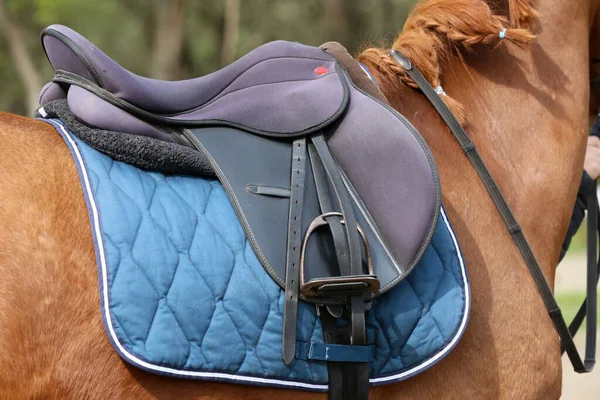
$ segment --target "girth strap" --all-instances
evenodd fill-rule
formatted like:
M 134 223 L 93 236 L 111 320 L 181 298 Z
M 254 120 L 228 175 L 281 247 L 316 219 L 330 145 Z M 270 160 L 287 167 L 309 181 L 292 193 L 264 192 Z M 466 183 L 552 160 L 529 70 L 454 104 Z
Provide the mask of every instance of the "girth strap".
M 356 400 L 368 398 L 369 382 L 369 366 L 368 362 L 336 362 L 328 362 L 329 388 L 328 396 L 329 400 Z M 331 343 L 348 342 L 349 338 L 349 333 L 347 329 L 338 327 L 336 323 L 336 318 L 329 314 L 325 309 L 321 309 L 320 315 L 323 327 L 325 343 Z
M 284 362 L 289 365 L 293 360 L 296 350 L 296 337 L 297 311 L 299 287 L 300 256 L 302 240 L 302 225 L 301 227 L 306 171 L 306 137 L 301 137 L 293 142 L 292 149 L 292 168 L 290 181 L 291 187 L 288 226 L 288 239 L 286 261 L 286 279 L 282 343 L 282 350 Z
M 513 213 L 470 138 L 451 111 L 418 69 L 413 66 L 410 61 L 396 50 L 390 52 L 393 59 L 404 69 L 406 73 L 419 87 L 450 129 L 476 171 L 494 203 L 525 262 L 542 298 L 561 340 L 561 345 L 566 351 L 575 370 L 580 373 L 589 372 L 593 369 L 595 362 L 595 349 L 596 337 L 594 328 L 588 329 L 588 334 L 593 330 L 593 337 L 588 337 L 585 363 L 581 358 L 563 316 L 540 266 Z M 588 296 L 593 295 L 594 303 L 596 296 L 595 284 Z M 594 315 L 592 320 L 588 320 L 588 325 L 596 326 Z M 590 284 L 588 280 L 588 290 L 590 290 Z M 588 297 L 588 302 L 593 300 Z
M 373 273 L 367 239 L 355 218 L 352 199 L 342 178 L 338 166 L 321 134 L 314 134 L 307 145 L 305 137 L 293 142 L 287 253 L 283 336 L 282 343 L 284 361 L 288 364 L 292 362 L 296 354 L 314 359 L 319 356 L 315 351 L 321 350 L 320 356 L 328 362 L 330 399 L 368 399 L 369 379 L 369 352 L 373 348 L 367 346 L 365 295 L 379 289 L 379 283 Z M 340 275 L 336 278 L 316 278 L 304 284 L 305 251 L 312 233 L 318 226 L 327 226 L 332 236 Z M 316 346 L 311 354 L 305 355 L 306 351 L 296 340 L 297 309 L 300 292 L 315 302 L 323 325 L 325 343 L 333 346 Z M 307 147 L 321 213 L 310 225 L 303 240 L 301 223 L 306 173 L 306 163 Z M 344 307 L 348 310 L 349 326 L 340 328 L 335 321 L 343 315 Z M 363 246 L 367 260 L 368 274 L 363 271 L 362 250 Z M 333 361 L 328 360 L 328 351 L 332 351 Z M 353 353 L 350 346 L 361 346 Z

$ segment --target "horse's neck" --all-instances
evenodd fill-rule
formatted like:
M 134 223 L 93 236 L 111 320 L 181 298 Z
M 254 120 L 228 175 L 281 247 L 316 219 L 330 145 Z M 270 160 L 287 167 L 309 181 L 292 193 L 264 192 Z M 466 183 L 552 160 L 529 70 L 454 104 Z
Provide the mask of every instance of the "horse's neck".
M 458 62 L 444 66 L 444 90 L 464 105 L 468 120 L 467 130 L 478 148 L 520 222 L 549 280 L 553 282 L 554 270 L 568 225 L 581 175 L 587 126 L 589 96 L 588 67 L 589 5 L 578 2 L 563 1 L 559 2 L 541 2 L 539 9 L 542 15 L 538 37 L 530 50 L 521 50 L 510 44 L 491 50 L 483 50 L 468 56 L 465 65 Z M 490 232 L 483 229 L 501 224 L 493 206 L 458 145 L 427 102 L 414 92 L 405 90 L 401 93 L 386 93 L 393 105 L 407 116 L 423 134 L 432 148 L 440 169 L 445 203 L 455 210 L 455 217 L 462 220 L 483 255 L 490 242 Z M 502 246 L 508 235 L 496 238 L 495 248 L 504 247 L 506 252 L 514 251 L 514 247 Z M 506 254 L 495 250 L 496 257 Z

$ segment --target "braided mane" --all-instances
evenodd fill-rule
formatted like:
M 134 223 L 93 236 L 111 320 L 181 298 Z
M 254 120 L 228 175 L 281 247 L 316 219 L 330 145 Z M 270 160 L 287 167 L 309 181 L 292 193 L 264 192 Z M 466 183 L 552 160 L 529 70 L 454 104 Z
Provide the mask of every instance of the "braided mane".
M 406 21 L 403 30 L 391 46 L 410 59 L 434 87 L 441 86 L 441 72 L 440 62 L 454 56 L 460 57 L 462 51 L 468 51 L 475 45 L 500 45 L 505 41 L 509 41 L 521 47 L 527 46 L 535 37 L 531 30 L 537 19 L 538 14 L 531 4 L 533 0 L 421 0 L 413 10 Z M 393 90 L 403 83 L 416 89 L 416 85 L 393 60 L 389 55 L 389 50 L 381 48 L 368 48 L 359 55 L 358 60 L 375 69 L 380 75 L 380 84 L 388 90 Z M 461 106 L 448 95 L 444 99 L 460 119 L 464 119 Z M 504 38 L 500 38 L 500 32 L 504 30 Z

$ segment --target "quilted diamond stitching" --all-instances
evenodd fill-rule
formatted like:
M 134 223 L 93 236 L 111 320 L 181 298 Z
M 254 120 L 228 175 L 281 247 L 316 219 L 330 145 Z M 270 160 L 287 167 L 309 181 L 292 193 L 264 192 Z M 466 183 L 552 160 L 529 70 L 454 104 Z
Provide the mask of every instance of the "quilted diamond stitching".
M 159 291 L 143 269 L 139 266 L 139 262 L 135 264 L 151 286 L 159 298 L 166 298 L 170 290 L 177 269 L 177 265 L 175 265 L 168 287 L 163 295 L 160 291 Z M 158 225 L 149 211 L 155 195 L 157 186 L 155 185 L 146 209 L 142 209 L 138 203 L 132 199 L 132 203 L 137 207 L 142 214 L 142 223 L 144 219 L 144 215 L 148 215 L 154 223 L 154 225 Z M 131 198 L 122 187 L 116 184 L 113 178 L 113 169 L 116 164 L 114 161 L 108 164 L 108 175 L 116 188 L 117 188 L 127 197 Z M 173 318 L 179 326 L 177 327 L 183 332 L 185 332 L 173 311 L 167 303 L 166 306 L 169 310 Z M 140 223 L 137 228 L 135 238 L 131 248 L 134 249 L 137 242 L 137 238 L 140 234 L 142 224 Z M 145 336 L 147 342 L 156 314 L 154 313 L 152 322 Z M 164 237 L 170 240 L 169 236 L 163 229 Z M 158 310 L 158 303 L 153 309 Z M 138 171 L 138 175 L 141 176 L 141 171 Z M 171 243 L 175 248 L 175 243 Z M 162 227 L 157 227 L 162 230 Z M 175 193 L 172 189 L 171 192 Z
M 265 276 L 256 275 L 254 270 L 249 268 L 250 273 L 254 274 L 258 285 L 269 300 L 270 304 L 266 312 L 267 318 L 260 324 L 262 328 L 259 337 L 254 340 L 250 340 L 245 346 L 248 352 L 248 346 L 254 346 L 250 350 L 257 357 L 250 357 L 250 353 L 244 356 L 244 362 L 253 362 L 259 359 L 260 363 L 259 367 L 262 373 L 265 373 L 266 368 L 271 368 L 271 375 L 272 377 L 274 365 L 270 365 L 265 361 L 261 360 L 257 354 L 270 351 L 266 346 L 272 342 L 266 335 L 271 334 L 265 330 L 272 318 L 279 321 L 281 318 L 281 292 L 274 282 L 262 271 Z M 154 173 L 150 174 L 144 171 L 137 171 L 138 179 L 142 180 L 144 174 L 151 176 L 157 185 L 165 184 L 171 188 L 169 196 L 173 195 L 177 195 L 182 198 L 198 217 L 192 230 L 192 238 L 185 243 L 193 243 L 200 231 L 199 226 L 206 222 L 205 226 L 209 224 L 215 235 L 221 235 L 226 234 L 223 238 L 228 237 L 232 232 L 226 233 L 220 230 L 218 224 L 216 224 L 209 218 L 202 218 L 205 214 L 215 196 L 214 188 L 219 185 L 215 181 L 202 185 L 202 190 L 209 188 L 208 194 L 201 193 L 207 201 L 203 205 L 201 204 L 202 210 L 198 211 L 198 203 L 202 203 L 192 197 L 187 197 L 183 195 L 184 189 L 178 190 L 180 188 L 179 183 L 175 184 L 172 180 L 184 180 L 185 182 L 186 177 L 164 177 L 159 174 Z M 210 367 L 209 360 L 203 357 L 201 346 L 199 351 L 195 349 L 199 347 L 195 344 L 194 338 L 188 338 L 182 327 L 187 323 L 184 321 L 177 321 L 177 315 L 167 307 L 175 322 L 179 326 L 186 337 L 190 342 L 190 354 L 185 361 L 184 368 L 192 370 L 206 370 L 206 366 Z M 317 363 L 309 363 L 303 364 L 299 363 L 305 371 L 285 369 L 279 371 L 284 375 L 277 375 L 283 377 L 287 376 L 304 381 L 321 381 L 324 369 Z M 97 162 L 98 165 L 104 163 L 108 172 L 106 177 L 97 175 L 93 172 L 90 174 L 96 182 L 93 182 L 96 192 L 100 186 L 105 185 L 109 182 L 118 188 L 119 186 L 115 184 L 115 174 L 120 173 L 120 169 L 111 167 L 115 163 L 111 160 L 110 162 L 102 161 Z M 246 258 L 246 251 L 248 244 L 240 227 L 241 239 L 234 236 L 234 240 L 242 240 L 233 248 L 227 240 L 224 240 L 224 244 L 235 254 L 234 261 L 240 257 L 244 265 L 249 267 L 251 263 Z M 320 324 L 313 314 L 310 320 L 310 324 L 301 326 L 303 337 L 308 337 L 312 340 L 322 340 L 322 332 L 320 332 Z M 444 275 L 437 283 L 435 290 L 438 291 L 442 280 L 446 280 L 451 277 L 454 282 L 460 284 L 462 277 L 443 260 Z M 172 278 L 168 283 L 164 299 L 167 306 L 168 304 L 168 297 L 174 287 L 175 278 L 181 271 L 180 266 L 183 265 L 180 256 L 175 266 Z M 374 317 L 370 318 L 369 325 L 370 330 L 384 329 L 375 312 Z M 430 307 L 427 307 L 427 312 L 423 312 L 425 305 L 414 295 L 410 295 L 420 304 L 423 315 L 427 315 L 434 320 L 436 317 L 431 312 Z M 233 322 L 238 317 L 234 315 L 236 310 L 229 310 L 225 309 L 224 314 Z M 211 293 L 213 299 L 222 298 L 224 303 L 226 302 L 228 287 L 222 295 Z M 150 202 L 144 204 L 151 204 L 155 201 L 156 189 L 151 196 L 147 196 L 142 202 Z M 278 299 L 274 299 L 269 285 L 275 285 L 274 288 L 279 291 Z M 243 364 L 236 367 L 221 369 L 224 371 L 230 371 L 243 370 L 244 366 Z M 200 274 L 202 280 L 212 292 L 215 288 Z M 244 341 L 240 332 L 242 328 L 234 326 L 235 333 L 239 335 L 241 341 Z M 236 268 L 235 264 L 226 280 L 230 282 Z M 410 281 L 411 275 L 405 284 L 414 292 L 413 285 Z M 211 325 L 216 315 L 216 308 L 211 313 Z M 118 273 L 113 276 L 113 283 L 118 279 L 122 279 Z M 192 353 L 197 355 L 195 357 L 196 364 L 190 362 Z M 433 248 L 437 254 L 443 253 L 444 249 Z M 111 240 L 110 235 L 105 233 L 105 239 L 110 242 Z M 118 260 L 124 259 L 119 255 L 111 254 Z M 441 331 L 437 328 L 436 337 L 440 337 Z M 150 219 L 155 219 L 158 217 L 150 213 Z M 199 272 L 193 262 L 191 263 L 198 274 Z M 276 331 L 280 331 L 280 326 L 276 323 L 277 329 Z M 120 190 L 126 192 L 125 187 L 120 187 Z M 119 246 L 113 246 L 114 248 L 120 251 Z M 171 245 L 176 246 L 176 244 L 171 240 Z M 158 221 L 154 221 L 156 225 L 160 225 Z M 137 234 L 141 234 L 139 226 Z M 393 301 L 387 303 L 393 305 Z M 139 209 L 143 208 L 136 204 Z M 153 361 L 159 365 L 160 362 Z M 251 370 L 244 370 L 246 372 Z

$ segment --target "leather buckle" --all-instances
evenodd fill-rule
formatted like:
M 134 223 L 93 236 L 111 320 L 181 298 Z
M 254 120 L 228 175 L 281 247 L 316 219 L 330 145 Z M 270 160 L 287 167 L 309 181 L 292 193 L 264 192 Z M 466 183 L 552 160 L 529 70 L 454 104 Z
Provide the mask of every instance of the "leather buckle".
M 322 214 L 315 218 L 309 226 L 304 238 L 302 245 L 300 259 L 300 292 L 307 297 L 341 297 L 363 295 L 379 292 L 380 282 L 374 272 L 370 250 L 366 236 L 362 228 L 357 223 L 357 229 L 361 237 L 365 252 L 368 274 L 320 278 L 311 279 L 308 283 L 304 279 L 306 250 L 310 236 L 319 228 L 329 224 L 327 218 L 332 216 L 343 217 L 343 214 L 338 212 L 331 212 Z M 340 223 L 344 224 L 343 219 Z

